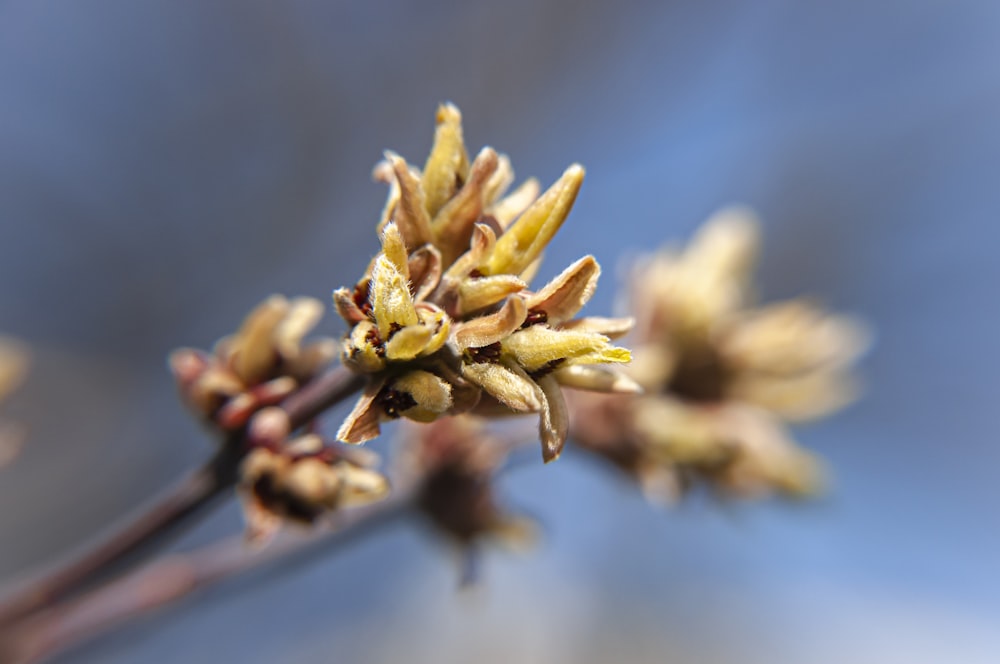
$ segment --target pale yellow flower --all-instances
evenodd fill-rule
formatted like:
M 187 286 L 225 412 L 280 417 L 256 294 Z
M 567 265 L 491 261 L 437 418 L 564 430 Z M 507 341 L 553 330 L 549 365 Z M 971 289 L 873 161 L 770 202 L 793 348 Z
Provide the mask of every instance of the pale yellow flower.
M 567 217 L 583 181 L 583 168 L 574 164 L 543 194 L 533 180 L 505 196 L 514 176 L 508 159 L 485 147 L 470 164 L 462 137 L 460 113 L 453 105 L 440 107 L 434 146 L 422 172 L 390 152 L 375 174 L 390 184 L 390 193 L 380 226 L 382 249 L 357 287 L 334 292 L 335 307 L 351 328 L 345 339 L 341 358 L 349 368 L 371 376 L 368 387 L 338 432 L 338 439 L 357 444 L 379 434 L 379 421 L 401 416 L 424 422 L 472 409 L 538 413 L 545 461 L 558 457 L 567 435 L 567 416 L 560 386 L 609 391 L 635 391 L 638 386 L 626 377 L 595 365 L 629 362 L 629 351 L 610 345 L 610 339 L 629 330 L 630 319 L 573 318 L 593 293 L 601 269 L 591 255 L 581 259 L 541 289 L 532 292 L 529 285 L 544 250 Z
M 639 264 L 631 276 L 629 298 L 637 321 L 632 345 L 635 361 L 627 371 L 645 390 L 645 396 L 598 403 L 580 396 L 576 432 L 582 445 L 605 456 L 636 477 L 652 497 L 671 498 L 693 479 L 702 478 L 721 490 L 740 495 L 755 495 L 775 491 L 796 496 L 817 490 L 822 476 L 818 461 L 788 438 L 782 422 L 811 420 L 833 412 L 850 401 L 857 392 L 849 369 L 867 344 L 863 327 L 851 318 L 829 314 L 807 300 L 793 300 L 755 308 L 750 277 L 758 242 L 757 223 L 745 209 L 728 209 L 711 218 L 684 251 L 664 250 Z

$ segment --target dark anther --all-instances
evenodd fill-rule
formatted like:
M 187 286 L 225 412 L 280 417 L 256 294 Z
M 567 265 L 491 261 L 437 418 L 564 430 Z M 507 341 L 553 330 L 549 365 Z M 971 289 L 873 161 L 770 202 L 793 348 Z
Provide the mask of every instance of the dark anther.
M 389 328 L 389 332 L 387 338 L 387 340 L 391 339 L 395 334 L 397 332 L 403 328 L 403 326 L 395 322 L 391 322 Z
M 528 313 L 524 321 L 521 326 L 521 329 L 527 328 L 534 325 L 546 323 L 548 319 L 547 313 L 543 310 L 537 309 L 531 309 Z
M 369 290 L 370 280 L 366 279 L 356 285 L 353 295 L 353 301 L 366 316 L 372 316 L 372 305 L 369 299 Z
M 418 404 L 411 394 L 391 388 L 386 388 L 379 395 L 378 400 L 384 411 L 389 417 L 396 418 L 400 416 L 401 412 L 410 409 Z
M 552 360 L 533 372 L 529 372 L 529 375 L 534 381 L 549 374 L 565 362 L 565 358 L 557 358 L 559 359 Z
M 253 484 L 252 489 L 253 493 L 260 499 L 262 503 L 268 504 L 272 504 L 278 499 L 279 495 L 273 476 L 269 474 L 264 474 L 258 478 Z
M 323 511 L 322 506 L 318 505 L 304 497 L 288 491 L 284 497 L 285 499 L 284 507 L 286 515 L 291 519 L 309 524 L 313 523 L 316 519 Z
M 486 346 L 467 348 L 467 353 L 472 362 L 479 363 L 498 363 L 502 351 L 501 342 L 495 342 Z
M 370 344 L 375 348 L 375 352 L 378 357 L 383 357 L 385 354 L 385 350 L 384 345 L 378 333 L 378 329 L 373 327 L 365 334 L 365 341 Z
M 729 377 L 729 370 L 716 352 L 707 348 L 702 349 L 691 349 L 681 354 L 679 363 L 675 368 L 666 390 L 686 400 L 700 402 L 714 402 L 724 399 Z
M 469 274 L 469 278 L 476 279 L 480 278 L 484 276 L 482 272 L 481 271 L 477 269 L 473 269 Z

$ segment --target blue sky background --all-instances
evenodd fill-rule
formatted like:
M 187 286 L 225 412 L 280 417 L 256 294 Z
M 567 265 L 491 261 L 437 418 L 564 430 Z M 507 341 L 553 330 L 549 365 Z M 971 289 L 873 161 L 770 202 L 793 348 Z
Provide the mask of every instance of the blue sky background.
M 0 578 L 13 579 L 85 540 L 203 458 L 210 444 L 179 406 L 163 358 L 175 345 L 209 345 L 271 291 L 327 297 L 335 286 L 352 283 L 376 247 L 374 228 L 386 194 L 369 173 L 385 147 L 421 163 L 429 147 L 436 103 L 451 99 L 463 109 L 470 149 L 489 143 L 511 155 L 518 173 L 551 182 L 573 160 L 589 171 L 575 210 L 548 255 L 543 278 L 587 252 L 605 264 L 605 278 L 589 310 L 613 308 L 616 271 L 637 251 L 684 238 L 713 210 L 735 201 L 752 205 L 766 222 L 759 281 L 765 299 L 805 294 L 869 320 L 878 338 L 862 369 L 868 393 L 858 405 L 797 435 L 829 460 L 837 478 L 832 495 L 811 505 L 753 504 L 724 509 L 698 501 L 673 512 L 652 509 L 615 475 L 571 454 L 553 466 L 519 468 L 503 481 L 504 495 L 545 522 L 546 540 L 533 555 L 488 554 L 483 588 L 457 594 L 454 560 L 420 530 L 403 526 L 279 577 L 249 578 L 66 655 L 63 662 L 464 662 L 995 662 L 1000 656 L 1000 481 L 1000 374 L 997 240 L 1000 197 L 1000 4 L 987 0 L 803 3 L 790 0 L 618 3 L 513 0 L 489 4 L 238 1 L 57 3 L 16 1 L 0 4 L 0 327 L 34 344 L 37 370 L 8 413 L 29 423 L 33 438 L 21 461 L 0 475 Z M 240 528 L 238 510 L 225 509 L 177 545 L 184 548 Z M 330 315 L 322 331 L 338 335 L 341 325 Z

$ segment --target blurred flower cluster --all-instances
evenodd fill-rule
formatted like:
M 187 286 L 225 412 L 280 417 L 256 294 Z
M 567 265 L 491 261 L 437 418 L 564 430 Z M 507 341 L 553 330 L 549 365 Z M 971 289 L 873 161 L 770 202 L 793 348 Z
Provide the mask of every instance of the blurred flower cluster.
M 794 497 L 809 494 L 820 488 L 822 476 L 818 460 L 790 440 L 783 423 L 816 419 L 841 408 L 856 394 L 849 367 L 866 346 L 866 333 L 854 319 L 830 314 L 806 299 L 756 306 L 750 277 L 758 246 L 758 226 L 749 211 L 734 208 L 720 212 L 706 223 L 683 252 L 668 248 L 639 262 L 631 272 L 628 299 L 637 323 L 631 342 L 636 360 L 627 371 L 645 389 L 642 396 L 617 399 L 580 398 L 574 401 L 574 438 L 583 447 L 607 459 L 633 476 L 653 500 L 673 500 L 694 482 L 702 482 L 724 494 L 747 497 L 776 492 Z
M 490 430 L 485 419 L 466 414 L 437 420 L 429 424 L 409 424 L 400 431 L 400 451 L 396 459 L 396 476 L 416 479 L 415 506 L 433 528 L 457 546 L 463 565 L 462 583 L 475 581 L 478 555 L 482 544 L 488 542 L 498 543 L 514 550 L 525 550 L 537 540 L 537 525 L 529 518 L 511 513 L 498 502 L 495 480 L 516 443 Z
M 288 416 L 282 409 L 271 407 L 254 414 L 247 437 L 249 452 L 241 463 L 239 490 L 243 504 L 248 538 L 255 542 L 266 542 L 286 520 L 310 525 L 322 515 L 342 508 L 368 503 L 384 497 L 389 491 L 388 480 L 375 469 L 379 461 L 378 455 L 366 450 L 345 446 L 323 438 L 319 433 L 309 433 L 293 436 Z
M 20 343 L 8 338 L 0 338 L 0 404 L 23 383 L 28 367 L 28 353 L 26 348 Z M 18 424 L 4 420 L 0 420 L 0 468 L 9 463 L 16 457 L 20 448 L 24 435 L 23 427 Z
M 574 164 L 542 195 L 533 179 L 506 195 L 515 177 L 508 159 L 487 146 L 469 164 L 458 109 L 448 104 L 439 108 L 434 146 L 421 172 L 390 151 L 374 173 L 391 185 L 381 224 L 382 249 L 355 288 L 335 291 L 335 307 L 350 327 L 341 355 L 345 366 L 369 376 L 367 388 L 338 432 L 338 439 L 357 444 L 379 435 L 379 422 L 401 416 L 423 422 L 458 413 L 539 413 L 543 457 L 547 462 L 559 457 L 568 433 L 568 414 L 560 386 L 612 391 L 635 390 L 633 381 L 597 365 L 629 362 L 630 353 L 609 341 L 629 330 L 631 319 L 573 318 L 593 294 L 601 270 L 592 256 L 582 258 L 537 291 L 528 288 L 543 251 L 567 217 L 583 179 L 583 168 Z
M 275 294 L 260 304 L 250 313 L 237 332 L 218 341 L 211 353 L 189 348 L 181 348 L 172 353 L 169 362 L 184 398 L 199 415 L 223 432 L 230 432 L 243 428 L 254 413 L 264 407 L 279 403 L 314 377 L 336 357 L 336 342 L 331 339 L 321 339 L 304 345 L 303 340 L 323 315 L 323 305 L 315 298 L 301 297 L 290 300 Z

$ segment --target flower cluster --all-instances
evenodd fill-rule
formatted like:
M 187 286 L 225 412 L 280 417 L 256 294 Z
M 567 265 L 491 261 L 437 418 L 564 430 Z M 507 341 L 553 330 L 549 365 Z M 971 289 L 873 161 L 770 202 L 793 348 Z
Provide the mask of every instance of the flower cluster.
M 26 376 L 28 365 L 28 353 L 22 344 L 10 339 L 0 338 L 0 402 L 7 398 L 12 392 L 20 386 Z M 0 468 L 12 461 L 19 451 L 24 434 L 23 428 L 17 424 L 5 421 L 0 421 Z
M 458 110 L 449 104 L 439 108 L 433 149 L 421 172 L 390 151 L 374 173 L 390 184 L 390 193 L 380 226 L 382 249 L 355 287 L 334 292 L 335 307 L 350 327 L 343 344 L 342 360 L 350 369 L 369 376 L 366 390 L 337 433 L 340 440 L 358 444 L 379 435 L 379 422 L 401 416 L 423 422 L 466 411 L 539 413 L 543 457 L 548 462 L 559 456 L 567 436 L 568 416 L 560 385 L 606 391 L 634 391 L 638 386 L 624 376 L 597 365 L 630 361 L 629 350 L 611 345 L 610 340 L 629 331 L 631 319 L 573 318 L 593 294 L 601 268 L 592 256 L 583 257 L 542 288 L 532 291 L 528 285 L 540 262 L 543 250 L 567 217 L 583 180 L 583 168 L 574 164 L 543 194 L 532 179 L 507 195 L 514 178 L 509 160 L 487 146 L 469 164 Z
M 220 339 L 211 353 L 189 348 L 178 349 L 170 355 L 170 365 L 185 400 L 202 417 L 223 431 L 235 431 L 245 426 L 254 413 L 264 407 L 278 403 L 316 375 L 337 355 L 336 340 L 321 339 L 304 345 L 303 339 L 322 317 L 324 305 L 314 298 L 302 297 L 290 300 L 275 294 L 265 300 L 250 313 L 236 334 Z
M 822 478 L 817 460 L 790 440 L 782 424 L 822 417 L 848 403 L 855 391 L 848 371 L 866 344 L 862 327 L 850 318 L 832 315 L 806 300 L 793 300 L 754 308 L 749 275 L 754 264 L 758 235 L 756 223 L 746 210 L 727 209 L 711 219 L 683 252 L 664 250 L 638 265 L 632 274 L 630 300 L 637 321 L 632 346 L 636 360 L 628 371 L 646 392 L 632 399 L 575 400 L 574 435 L 582 446 L 602 455 L 634 476 L 652 498 L 673 499 L 693 479 L 703 480 L 725 493 L 746 496 L 776 491 L 790 496 L 816 491 Z
M 517 549 L 523 549 L 535 542 L 537 526 L 530 518 L 509 513 L 497 502 L 494 478 L 504 465 L 512 445 L 488 430 L 483 419 L 468 415 L 440 419 L 430 424 L 413 424 L 406 427 L 401 438 L 404 445 L 397 458 L 397 475 L 402 478 L 417 478 L 414 503 L 418 510 L 436 530 L 454 543 L 464 557 L 463 583 L 473 582 L 479 546 L 487 540 Z
M 248 452 L 241 464 L 239 490 L 243 503 L 248 539 L 254 542 L 266 542 L 286 520 L 310 525 L 324 514 L 346 507 L 368 503 L 383 498 L 388 492 L 389 486 L 385 476 L 373 469 L 379 459 L 374 453 L 337 444 L 312 433 L 291 437 L 291 423 L 283 409 L 264 408 L 253 416 L 247 435 Z

